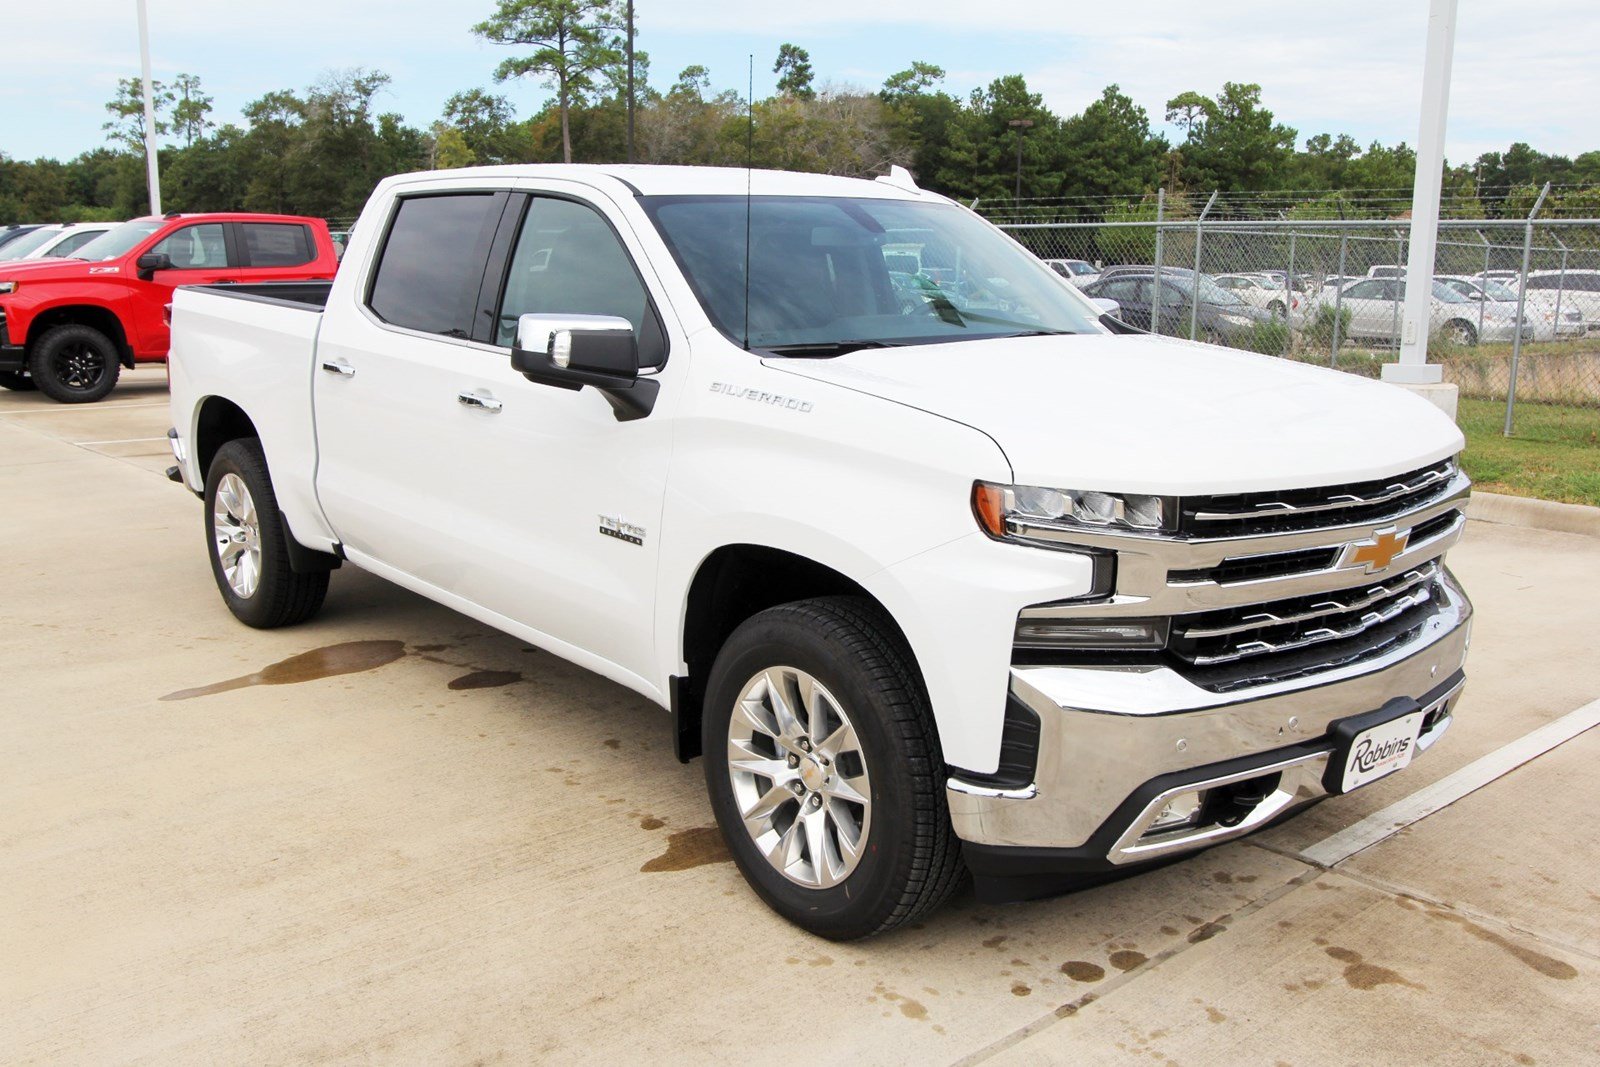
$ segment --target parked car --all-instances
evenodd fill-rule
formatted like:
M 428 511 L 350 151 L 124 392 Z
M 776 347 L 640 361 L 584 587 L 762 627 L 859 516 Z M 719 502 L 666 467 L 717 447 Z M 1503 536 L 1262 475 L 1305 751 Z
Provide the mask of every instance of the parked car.
M 1398 265 L 1374 265 L 1368 268 L 1366 277 L 1373 278 L 1403 278 L 1406 273 L 1406 267 Z
M 70 258 L 0 264 L 0 386 L 12 389 L 38 388 L 55 401 L 71 403 L 99 401 L 113 389 L 122 367 L 165 360 L 170 339 L 165 310 L 176 286 L 198 283 L 330 279 L 338 267 L 325 222 L 319 219 L 259 214 L 173 214 L 125 222 L 79 247 Z
M 32 232 L 41 228 L 46 224 L 35 223 L 33 224 L 12 224 L 0 228 L 0 249 L 12 242 L 19 239 Z
M 1230 292 L 1252 306 L 1262 309 L 1279 318 L 1289 312 L 1296 321 L 1303 319 L 1310 302 L 1301 292 L 1286 292 L 1280 277 L 1273 278 L 1263 273 L 1257 274 L 1220 274 L 1213 279 L 1216 285 Z
M 1253 275 L 1267 279 L 1281 290 L 1284 286 L 1284 281 L 1287 276 L 1287 271 L 1269 268 L 1257 271 L 1241 272 L 1247 276 Z M 1297 272 L 1292 286 L 1295 291 L 1305 294 L 1313 293 L 1316 287 L 1316 281 L 1311 275 Z
M 42 226 L 23 236 L 0 247 L 0 262 L 25 261 L 48 258 L 65 258 L 90 241 L 116 227 L 119 223 L 106 222 L 102 223 L 76 223 Z
M 1099 277 L 1099 271 L 1091 262 L 1075 259 L 1045 259 L 1044 261 L 1053 270 L 1074 285 L 1083 286 L 1091 283 Z
M 1580 337 L 1586 332 L 1581 311 L 1568 302 L 1566 306 L 1558 309 L 1554 299 L 1541 292 L 1530 292 L 1524 300 L 1524 316 L 1533 327 L 1532 340 L 1549 341 L 1564 337 Z M 1492 311 L 1504 319 L 1516 315 L 1519 297 L 1516 291 L 1498 281 L 1455 275 L 1441 275 L 1435 279 L 1473 302 L 1482 304 L 1486 319 Z
M 859 938 L 920 920 L 972 871 L 980 900 L 1019 899 L 1125 874 L 1262 829 L 1314 802 L 1398 772 L 1446 734 L 1460 689 L 1472 607 L 1444 565 L 1465 524 L 1469 482 L 1456 463 L 1464 439 L 1452 421 L 1421 397 L 1357 376 L 1165 338 L 1114 335 L 1086 299 L 982 219 L 896 173 L 894 185 L 821 175 L 673 167 L 514 166 L 395 176 L 378 184 L 332 284 L 183 286 L 173 298 L 171 475 L 199 495 L 209 562 L 223 603 L 246 626 L 277 627 L 311 619 L 342 562 L 365 569 L 611 679 L 664 709 L 679 760 L 703 755 L 710 808 L 741 874 L 778 914 L 824 938 Z M 963 311 L 956 292 L 905 311 L 887 277 L 886 243 L 916 244 L 1010 298 L 1008 315 Z M 607 835 L 581 823 L 567 829 L 603 851 Z M 629 741 L 627 758 L 661 757 Z
M 1584 269 L 1530 271 L 1525 288 L 1530 297 L 1537 295 L 1549 300 L 1553 305 L 1558 299 L 1563 310 L 1569 307 L 1575 308 L 1581 313 L 1586 331 L 1600 330 L 1600 270 Z M 1517 282 L 1513 279 L 1508 285 L 1515 291 Z
M 1352 340 L 1398 344 L 1400 323 L 1403 315 L 1404 278 L 1370 277 L 1344 287 L 1341 304 L 1348 314 L 1347 336 Z M 1511 341 L 1515 333 L 1515 307 L 1507 314 L 1497 308 L 1493 311 L 1485 309 L 1480 337 L 1478 305 L 1443 283 L 1434 281 L 1430 296 L 1430 331 L 1451 344 L 1470 345 L 1483 341 Z M 1532 338 L 1532 324 L 1524 326 L 1524 338 Z
M 1476 273 L 1472 277 L 1476 279 L 1489 279 L 1505 283 L 1512 283 L 1520 277 L 1520 272 L 1516 270 L 1500 269 L 1494 269 Z
M 1272 322 L 1272 313 L 1247 303 L 1232 292 L 1219 286 L 1205 274 L 1198 277 L 1199 300 L 1197 316 L 1193 316 L 1198 330 L 1197 339 L 1217 344 L 1243 344 L 1248 341 L 1258 324 Z M 1155 281 L 1154 273 L 1140 274 L 1124 272 L 1083 287 L 1083 293 L 1091 298 L 1113 300 L 1121 307 L 1123 321 L 1142 330 L 1152 331 L 1152 299 Z M 1197 278 L 1192 271 L 1172 272 L 1162 269 L 1158 328 L 1154 332 L 1170 336 L 1188 336 Z

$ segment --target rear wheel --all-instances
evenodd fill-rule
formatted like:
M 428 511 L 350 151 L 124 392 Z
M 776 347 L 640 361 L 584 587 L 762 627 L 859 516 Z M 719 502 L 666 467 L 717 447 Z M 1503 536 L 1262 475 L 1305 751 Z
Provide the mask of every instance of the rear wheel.
M 1464 346 L 1471 346 L 1477 342 L 1477 332 L 1470 323 L 1460 320 L 1454 320 L 1447 324 L 1443 332 L 1445 340 L 1452 344 Z
M 29 376 L 22 372 L 16 371 L 5 371 L 0 373 L 0 388 L 21 392 L 37 390 L 37 386 Z
M 1279 319 L 1285 315 L 1285 306 L 1283 302 L 1275 300 L 1268 304 L 1267 309 L 1272 316 Z
M 779 914 L 814 934 L 836 940 L 859 938 L 899 926 L 938 906 L 956 886 L 963 869 L 945 801 L 943 763 L 929 709 L 903 640 L 885 615 L 867 600 L 840 597 L 796 602 L 763 611 L 740 626 L 723 646 L 710 675 L 703 724 L 706 780 L 712 807 L 730 851 L 751 887 Z
M 255 628 L 272 628 L 303 622 L 319 612 L 330 580 L 327 572 L 296 574 L 289 561 L 286 526 L 281 517 L 259 440 L 252 438 L 230 441 L 219 449 L 207 473 L 205 492 L 205 521 L 214 578 L 228 608 L 241 621 Z
M 45 333 L 33 346 L 29 359 L 29 369 L 32 379 L 39 389 L 52 399 L 62 403 L 87 403 L 101 400 L 114 388 L 120 373 L 119 355 L 115 344 L 102 332 L 89 326 L 73 324 L 54 327 Z

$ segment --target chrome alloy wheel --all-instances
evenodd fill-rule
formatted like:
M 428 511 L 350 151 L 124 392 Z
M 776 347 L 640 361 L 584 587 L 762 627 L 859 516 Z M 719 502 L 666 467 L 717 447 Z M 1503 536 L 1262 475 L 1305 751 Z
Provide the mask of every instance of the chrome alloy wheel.
M 231 589 L 240 599 L 249 599 L 256 591 L 260 581 L 262 555 L 259 518 L 251 495 L 244 482 L 236 473 L 224 474 L 218 485 L 213 501 L 213 535 L 218 560 Z
M 841 883 L 857 866 L 871 825 L 871 787 L 859 741 L 844 707 L 813 676 L 794 667 L 773 667 L 751 678 L 743 687 L 729 722 L 727 759 L 734 800 L 747 832 L 771 866 L 789 880 L 806 888 L 825 889 Z

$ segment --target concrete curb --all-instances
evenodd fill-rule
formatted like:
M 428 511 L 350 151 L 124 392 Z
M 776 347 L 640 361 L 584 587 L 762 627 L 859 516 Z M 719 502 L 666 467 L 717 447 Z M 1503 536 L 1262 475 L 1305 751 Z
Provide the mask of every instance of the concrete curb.
M 1470 518 L 1492 523 L 1537 528 L 1600 538 L 1600 508 L 1478 491 L 1473 491 L 1467 512 Z

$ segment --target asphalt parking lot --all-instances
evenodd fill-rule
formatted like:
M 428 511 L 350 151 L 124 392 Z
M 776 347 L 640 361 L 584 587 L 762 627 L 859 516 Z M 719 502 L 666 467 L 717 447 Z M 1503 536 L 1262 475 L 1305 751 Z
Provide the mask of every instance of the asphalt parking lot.
M 621 688 L 349 567 L 337 574 L 323 615 L 299 629 L 251 632 L 228 616 L 207 569 L 198 500 L 159 476 L 168 459 L 163 375 L 133 372 L 105 404 L 68 409 L 34 394 L 0 393 L 0 894 L 0 1063 L 801 1061 L 806 1063 L 1589 1064 L 1600 1059 L 1600 729 L 1539 752 L 1506 747 L 1600 699 L 1600 540 L 1476 521 L 1450 560 L 1479 607 L 1466 692 L 1450 735 L 1410 769 L 1268 832 L 1151 874 L 1054 901 L 989 908 L 964 895 L 925 923 L 870 942 L 832 945 L 789 928 L 748 892 L 712 830 L 698 767 L 672 760 L 665 713 Z M 1419 815 L 1418 791 L 1510 753 L 1532 758 L 1366 849 L 1338 859 L 1350 828 L 1382 810 Z

